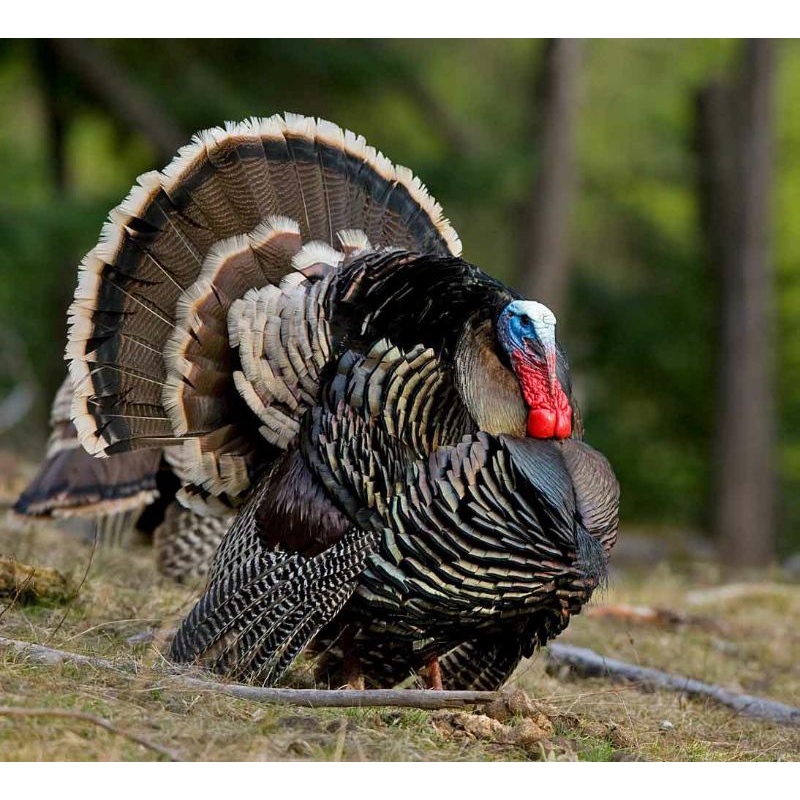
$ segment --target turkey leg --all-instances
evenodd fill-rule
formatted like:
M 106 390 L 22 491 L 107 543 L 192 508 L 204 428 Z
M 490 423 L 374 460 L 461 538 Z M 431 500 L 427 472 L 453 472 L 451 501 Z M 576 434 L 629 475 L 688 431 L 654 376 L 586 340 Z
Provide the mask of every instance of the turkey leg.
M 355 628 L 351 625 L 346 625 L 342 633 L 343 667 L 343 675 L 347 689 L 354 690 L 364 690 L 365 684 L 361 661 L 355 649 Z
M 429 658 L 426 662 L 426 672 L 427 670 L 426 681 L 429 689 L 441 691 L 443 688 L 441 672 L 438 656 L 434 655 Z

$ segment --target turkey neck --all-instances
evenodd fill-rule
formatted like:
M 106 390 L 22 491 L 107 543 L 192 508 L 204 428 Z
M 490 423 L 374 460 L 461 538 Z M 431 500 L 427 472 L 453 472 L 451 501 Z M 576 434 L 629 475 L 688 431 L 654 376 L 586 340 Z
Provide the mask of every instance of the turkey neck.
M 503 365 L 495 351 L 493 329 L 490 321 L 486 321 L 474 327 L 469 322 L 465 327 L 457 345 L 455 357 L 455 375 L 456 385 L 466 407 L 479 429 L 494 435 L 506 434 L 511 436 L 524 437 L 526 433 L 527 412 L 516 376 Z

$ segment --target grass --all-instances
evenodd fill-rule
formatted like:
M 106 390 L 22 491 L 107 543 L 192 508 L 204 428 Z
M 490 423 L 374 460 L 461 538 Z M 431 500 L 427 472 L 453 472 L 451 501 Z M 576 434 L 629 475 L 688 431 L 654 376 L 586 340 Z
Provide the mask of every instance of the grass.
M 1 635 L 107 658 L 138 662 L 143 669 L 136 675 L 116 674 L 73 665 L 39 666 L 6 652 L 0 654 L 0 705 L 47 708 L 87 712 L 109 719 L 113 725 L 174 751 L 186 760 L 390 760 L 499 761 L 537 759 L 598 761 L 642 759 L 700 761 L 796 760 L 800 755 L 800 730 L 745 719 L 709 703 L 690 701 L 675 693 L 646 693 L 633 686 L 615 686 L 602 679 L 586 680 L 548 674 L 544 654 L 520 666 L 512 682 L 545 705 L 555 730 L 545 741 L 526 747 L 449 732 L 439 724 L 437 714 L 417 710 L 379 709 L 314 710 L 265 706 L 209 693 L 162 688 L 146 668 L 162 661 L 163 636 L 155 645 L 129 645 L 127 638 L 148 628 L 174 625 L 190 607 L 198 587 L 178 586 L 156 575 L 148 547 L 140 546 L 123 551 L 97 553 L 76 600 L 69 606 L 11 606 L 0 617 Z M 600 603 L 628 603 L 668 608 L 687 616 L 688 623 L 662 626 L 583 614 L 575 619 L 561 639 L 624 660 L 671 671 L 796 705 L 800 702 L 800 587 L 769 580 L 727 592 L 715 592 L 716 576 L 708 569 L 674 572 L 663 566 L 642 575 L 617 575 Z M 0 760 L 150 760 L 160 756 L 123 737 L 74 718 L 0 718 Z M 89 547 L 47 525 L 27 530 L 0 527 L 0 554 L 12 554 L 22 561 L 60 569 L 78 586 L 87 570 Z

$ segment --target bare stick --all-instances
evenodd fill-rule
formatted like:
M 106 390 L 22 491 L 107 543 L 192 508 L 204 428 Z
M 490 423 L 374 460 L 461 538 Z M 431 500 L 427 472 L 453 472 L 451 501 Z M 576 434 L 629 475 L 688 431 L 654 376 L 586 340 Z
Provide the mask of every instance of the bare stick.
M 153 743 L 142 737 L 114 726 L 110 721 L 95 715 L 83 712 L 59 709 L 11 707 L 0 706 L 0 716 L 13 717 L 52 717 L 74 719 L 85 721 L 125 738 L 173 761 L 183 761 L 174 751 Z
M 268 704 L 286 704 L 311 708 L 322 707 L 402 707 L 424 709 L 461 708 L 466 706 L 488 704 L 500 698 L 502 693 L 484 691 L 418 690 L 402 689 L 340 690 L 286 689 L 217 682 L 180 675 L 170 677 L 174 688 L 196 691 L 208 691 Z
M 174 672 L 154 672 L 153 676 L 163 688 L 175 691 L 211 692 L 267 704 L 284 704 L 308 707 L 404 707 L 426 709 L 458 708 L 489 703 L 501 697 L 499 692 L 473 691 L 390 690 L 320 690 L 261 687 L 215 681 Z M 81 655 L 21 641 L 0 637 L 0 649 L 10 649 L 25 655 L 34 662 L 49 665 L 61 663 L 74 663 L 102 670 L 136 672 L 134 664 L 116 663 L 103 659 Z
M 153 677 L 170 690 L 210 692 L 267 704 L 284 704 L 309 707 L 405 707 L 425 709 L 453 708 L 490 703 L 502 697 L 502 692 L 475 691 L 391 690 L 317 690 L 262 687 L 215 681 L 178 672 L 153 672 Z M 607 677 L 618 682 L 632 681 L 644 688 L 677 691 L 692 697 L 709 699 L 727 707 L 742 715 L 787 725 L 800 726 L 800 709 L 763 698 L 734 692 L 693 679 L 604 657 L 589 649 L 553 643 L 547 650 L 552 666 L 569 666 L 583 677 Z M 82 655 L 26 642 L 0 637 L 0 649 L 14 650 L 41 664 L 73 663 L 107 671 L 135 673 L 140 670 L 133 664 Z
M 557 667 L 564 666 L 569 667 L 582 677 L 604 677 L 616 682 L 634 681 L 644 688 L 676 691 L 694 698 L 708 699 L 725 706 L 744 716 L 792 726 L 800 726 L 800 709 L 767 699 L 735 692 L 694 679 L 649 668 L 641 667 L 602 656 L 590 649 L 561 644 L 551 644 L 547 649 L 550 665 Z

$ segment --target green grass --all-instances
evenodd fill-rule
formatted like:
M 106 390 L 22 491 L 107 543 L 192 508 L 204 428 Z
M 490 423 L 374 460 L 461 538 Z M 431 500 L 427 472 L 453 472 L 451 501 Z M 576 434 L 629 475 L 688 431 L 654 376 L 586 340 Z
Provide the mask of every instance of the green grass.
M 137 674 L 115 673 L 67 664 L 41 667 L 7 651 L 0 654 L 0 704 L 89 712 L 109 719 L 115 726 L 170 749 L 190 760 L 285 760 L 498 761 L 539 759 L 597 761 L 650 759 L 700 761 L 791 760 L 800 757 L 800 730 L 745 719 L 710 703 L 690 701 L 676 693 L 639 691 L 634 685 L 616 686 L 602 679 L 580 680 L 548 673 L 544 654 L 522 665 L 511 682 L 539 701 L 553 724 L 553 734 L 535 745 L 523 747 L 445 730 L 433 713 L 411 709 L 307 709 L 267 706 L 193 690 L 181 691 L 160 684 L 150 667 L 163 663 L 164 634 L 153 644 L 130 646 L 127 637 L 153 627 L 169 630 L 189 609 L 198 587 L 178 586 L 156 575 L 148 548 L 140 546 L 125 551 L 97 553 L 79 594 L 70 607 L 13 606 L 0 617 L 1 635 L 140 665 Z M 669 608 L 690 618 L 688 624 L 659 626 L 584 614 L 574 619 L 562 640 L 631 662 L 656 667 L 793 704 L 800 702 L 800 631 L 800 587 L 768 580 L 726 595 L 707 592 L 715 587 L 713 570 L 693 570 L 688 574 L 661 568 L 646 574 L 617 577 L 601 603 L 628 603 Z M 140 760 L 160 757 L 127 739 L 73 718 L 0 718 L 0 758 L 7 760 Z M 0 529 L 0 551 L 30 563 L 62 569 L 77 586 L 86 569 L 90 548 L 46 525 L 35 530 Z

